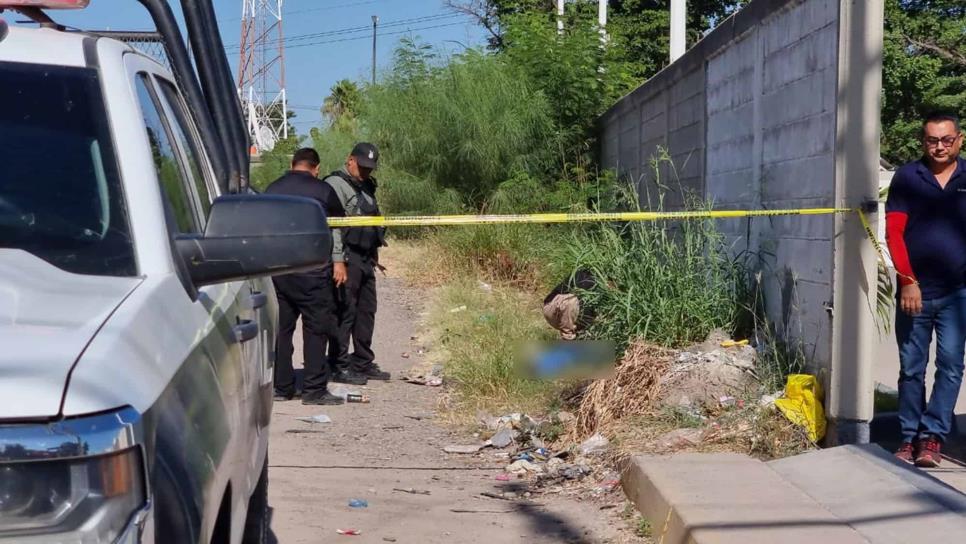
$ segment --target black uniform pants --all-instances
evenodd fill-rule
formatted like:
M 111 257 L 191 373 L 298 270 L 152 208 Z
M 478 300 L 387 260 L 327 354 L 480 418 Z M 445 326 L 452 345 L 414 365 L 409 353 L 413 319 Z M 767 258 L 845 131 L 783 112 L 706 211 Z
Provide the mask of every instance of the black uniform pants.
M 293 337 L 299 316 L 302 316 L 303 328 L 304 380 L 303 387 L 303 398 L 312 398 L 325 394 L 327 384 L 332 374 L 332 369 L 325 356 L 327 344 L 338 343 L 339 328 L 331 269 L 326 267 L 325 271 L 277 276 L 273 280 L 279 304 L 279 331 L 277 340 L 274 376 L 276 394 L 293 395 L 296 387 L 292 359 L 294 350 Z
M 372 343 L 377 305 L 377 297 L 374 259 L 349 250 L 347 265 L 347 282 L 339 289 L 340 319 L 339 349 L 337 359 L 340 368 L 359 372 L 364 370 L 374 362 L 375 355 L 372 349 Z M 350 344 L 353 351 L 349 353 Z

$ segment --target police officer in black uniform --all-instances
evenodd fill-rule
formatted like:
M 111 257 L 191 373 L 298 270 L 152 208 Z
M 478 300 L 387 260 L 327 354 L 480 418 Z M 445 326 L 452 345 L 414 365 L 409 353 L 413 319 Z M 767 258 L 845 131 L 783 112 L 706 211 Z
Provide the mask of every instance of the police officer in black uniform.
M 385 244 L 385 229 L 378 227 L 352 227 L 333 230 L 333 279 L 339 290 L 340 308 L 340 333 L 337 359 L 339 367 L 348 373 L 340 375 L 354 377 L 362 375 L 365 379 L 388 380 L 391 374 L 381 370 L 375 362 L 372 342 L 377 306 L 377 297 L 375 271 L 378 266 L 378 249 Z M 377 182 L 371 175 L 378 165 L 378 149 L 370 143 L 359 143 L 353 149 L 346 161 L 344 168 L 331 173 L 324 181 L 331 187 L 341 206 L 339 212 L 347 216 L 381 216 L 376 197 Z M 353 351 L 349 353 L 350 344 Z
M 345 399 L 328 393 L 327 386 L 334 373 L 333 365 L 325 358 L 327 344 L 337 344 L 339 331 L 336 301 L 332 277 L 332 265 L 329 263 L 315 270 L 272 277 L 279 304 L 279 331 L 276 348 L 275 375 L 275 396 L 277 400 L 288 400 L 294 398 L 296 386 L 292 360 L 294 350 L 293 337 L 298 318 L 302 316 L 303 328 L 304 381 L 302 396 L 302 404 L 341 404 Z M 317 200 L 325 209 L 327 216 L 340 216 L 342 208 L 330 186 L 319 179 L 320 157 L 314 149 L 303 148 L 296 151 L 293 157 L 291 170 L 270 185 L 264 193 L 307 197 Z M 366 381 L 354 380 L 359 384 Z

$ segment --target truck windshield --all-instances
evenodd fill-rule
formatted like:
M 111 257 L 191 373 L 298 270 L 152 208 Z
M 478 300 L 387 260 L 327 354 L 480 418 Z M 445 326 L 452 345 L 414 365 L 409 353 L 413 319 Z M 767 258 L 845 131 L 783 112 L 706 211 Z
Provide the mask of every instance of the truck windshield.
M 87 275 L 130 276 L 137 274 L 132 240 L 105 108 L 96 71 L 92 69 L 0 62 L 0 225 L 0 247 L 24 250 L 68 272 Z

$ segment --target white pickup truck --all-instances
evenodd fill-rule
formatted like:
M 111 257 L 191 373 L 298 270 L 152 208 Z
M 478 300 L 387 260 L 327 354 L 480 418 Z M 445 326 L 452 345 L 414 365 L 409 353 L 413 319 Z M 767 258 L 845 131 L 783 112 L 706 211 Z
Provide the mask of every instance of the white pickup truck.
M 245 190 L 247 135 L 225 132 L 239 127 L 231 116 L 237 104 L 221 60 L 196 56 L 192 64 L 166 1 L 141 0 L 163 32 L 174 69 L 169 69 L 124 43 L 92 33 L 63 30 L 37 8 L 88 3 L 84 0 L 53 2 L 0 0 L 0 542 L 159 542 L 265 542 L 268 537 L 267 457 L 277 306 L 268 274 L 307 269 L 326 261 L 331 242 L 322 208 L 313 200 L 248 194 Z M 183 1 L 191 40 L 213 39 L 202 31 L 213 19 L 210 2 Z M 10 15 L 34 17 L 41 28 L 9 25 Z

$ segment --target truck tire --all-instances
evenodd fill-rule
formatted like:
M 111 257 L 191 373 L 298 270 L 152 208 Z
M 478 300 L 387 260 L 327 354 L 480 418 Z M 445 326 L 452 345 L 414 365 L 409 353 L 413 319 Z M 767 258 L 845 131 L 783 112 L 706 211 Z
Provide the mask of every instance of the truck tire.
M 270 511 L 268 503 L 268 460 L 267 455 L 258 482 L 249 500 L 242 542 L 246 544 L 268 544 L 270 540 Z

